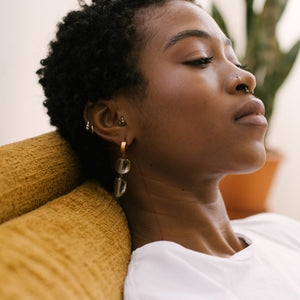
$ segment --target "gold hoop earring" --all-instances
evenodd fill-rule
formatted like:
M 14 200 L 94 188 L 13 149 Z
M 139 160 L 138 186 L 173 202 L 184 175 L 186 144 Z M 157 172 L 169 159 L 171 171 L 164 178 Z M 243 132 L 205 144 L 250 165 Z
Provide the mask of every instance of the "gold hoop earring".
M 125 192 L 127 187 L 127 182 L 123 179 L 123 175 L 127 174 L 130 170 L 131 166 L 131 164 L 130 160 L 126 158 L 126 141 L 122 141 L 120 148 L 121 152 L 121 157 L 117 159 L 115 169 L 119 177 L 115 178 L 114 187 L 114 196 L 118 198 L 124 195 Z

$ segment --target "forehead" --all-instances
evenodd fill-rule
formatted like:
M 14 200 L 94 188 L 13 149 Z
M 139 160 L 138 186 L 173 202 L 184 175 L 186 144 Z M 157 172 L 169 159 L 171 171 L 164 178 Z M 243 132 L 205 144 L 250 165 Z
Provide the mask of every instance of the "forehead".
M 181 32 L 195 30 L 200 30 L 206 32 L 211 38 L 228 42 L 225 36 L 211 16 L 204 10 L 195 4 L 185 1 L 175 0 L 168 2 L 162 6 L 150 8 L 146 9 L 149 11 L 143 13 L 144 25 L 146 28 L 145 34 L 146 44 L 150 46 L 157 48 L 155 49 L 168 47 L 168 45 L 174 36 Z

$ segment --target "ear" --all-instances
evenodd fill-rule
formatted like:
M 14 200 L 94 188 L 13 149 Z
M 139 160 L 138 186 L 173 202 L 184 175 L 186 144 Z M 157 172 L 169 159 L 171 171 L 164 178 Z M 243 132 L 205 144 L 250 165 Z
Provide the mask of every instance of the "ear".
M 121 115 L 126 119 L 126 114 L 121 112 L 118 107 L 117 102 L 113 100 L 105 100 L 101 99 L 96 102 L 89 102 L 85 105 L 84 112 L 84 118 L 85 122 L 90 122 L 93 127 L 94 134 L 96 134 L 102 138 L 110 142 L 120 145 L 122 141 L 126 141 L 128 146 L 132 143 L 134 138 L 128 127 L 128 123 L 124 126 L 120 126 Z

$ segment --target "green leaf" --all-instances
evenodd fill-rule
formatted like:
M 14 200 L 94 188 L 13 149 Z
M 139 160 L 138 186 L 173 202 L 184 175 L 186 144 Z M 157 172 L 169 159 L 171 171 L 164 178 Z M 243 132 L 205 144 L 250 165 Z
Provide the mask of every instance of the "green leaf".
M 280 61 L 277 63 L 279 64 L 277 68 L 276 67 L 275 77 L 276 75 L 275 81 L 276 87 L 275 85 L 276 90 L 278 90 L 285 80 L 289 74 L 297 58 L 300 48 L 300 40 L 298 40 L 290 49 L 289 51 L 285 53 L 281 53 L 280 57 Z
M 265 3 L 263 10 L 262 15 L 266 14 L 268 11 L 274 21 L 275 24 L 278 23 L 278 22 L 282 15 L 286 7 L 288 0 L 266 0 Z
M 247 37 L 249 38 L 254 28 L 255 24 L 255 19 L 256 15 L 253 9 L 253 0 L 246 0 L 246 23 Z

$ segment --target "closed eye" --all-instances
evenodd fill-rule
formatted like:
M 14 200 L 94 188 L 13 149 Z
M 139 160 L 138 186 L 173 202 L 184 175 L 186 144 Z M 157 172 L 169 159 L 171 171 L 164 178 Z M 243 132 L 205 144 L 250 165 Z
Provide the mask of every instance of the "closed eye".
M 189 61 L 187 61 L 182 64 L 187 65 L 198 67 L 204 67 L 211 63 L 214 57 L 213 56 L 211 57 L 204 57 L 197 59 Z
M 243 70 L 249 71 L 247 63 L 246 65 L 236 64 L 237 67 Z

